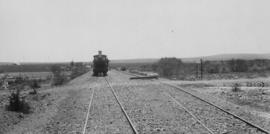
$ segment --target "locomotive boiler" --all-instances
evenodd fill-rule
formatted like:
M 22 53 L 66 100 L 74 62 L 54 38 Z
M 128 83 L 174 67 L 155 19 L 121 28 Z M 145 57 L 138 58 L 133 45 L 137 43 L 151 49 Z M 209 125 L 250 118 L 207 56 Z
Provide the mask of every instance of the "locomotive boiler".
M 108 71 L 109 61 L 107 57 L 107 56 L 102 54 L 102 51 L 98 51 L 98 55 L 94 55 L 93 66 L 93 76 L 106 76 Z

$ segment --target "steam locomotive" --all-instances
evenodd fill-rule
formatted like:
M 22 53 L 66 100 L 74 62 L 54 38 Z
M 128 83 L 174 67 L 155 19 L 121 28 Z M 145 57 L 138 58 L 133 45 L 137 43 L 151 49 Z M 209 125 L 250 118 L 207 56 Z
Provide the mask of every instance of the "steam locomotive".
M 98 55 L 94 55 L 93 66 L 93 76 L 101 76 L 99 75 L 107 76 L 108 68 L 109 64 L 109 60 L 108 60 L 107 56 L 102 54 L 102 51 L 98 51 Z

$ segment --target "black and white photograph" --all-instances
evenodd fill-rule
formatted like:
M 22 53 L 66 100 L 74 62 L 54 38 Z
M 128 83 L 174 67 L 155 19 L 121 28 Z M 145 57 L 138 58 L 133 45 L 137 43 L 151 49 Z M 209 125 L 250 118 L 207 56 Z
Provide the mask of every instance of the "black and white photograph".
M 270 134 L 270 0 L 265 0 L 0 0 L 0 134 Z

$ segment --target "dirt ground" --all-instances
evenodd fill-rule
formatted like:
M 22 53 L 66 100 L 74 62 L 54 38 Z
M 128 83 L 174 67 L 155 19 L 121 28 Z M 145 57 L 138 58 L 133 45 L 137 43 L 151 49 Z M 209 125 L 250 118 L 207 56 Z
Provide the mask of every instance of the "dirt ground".
M 27 102 L 30 103 L 32 113 L 28 114 L 25 114 L 7 111 L 4 108 L 7 103 L 7 94 L 1 95 L 0 124 L 0 133 L 8 133 L 12 134 L 17 133 L 33 133 L 37 134 L 50 133 L 68 133 L 81 132 L 84 121 L 83 119 L 85 115 L 87 109 L 85 108 L 89 100 L 91 86 L 93 86 L 96 80 L 91 80 L 90 74 L 86 74 L 76 79 L 75 79 L 66 85 L 60 87 L 56 87 L 44 90 L 38 91 L 38 95 L 30 95 L 26 93 L 25 94 Z

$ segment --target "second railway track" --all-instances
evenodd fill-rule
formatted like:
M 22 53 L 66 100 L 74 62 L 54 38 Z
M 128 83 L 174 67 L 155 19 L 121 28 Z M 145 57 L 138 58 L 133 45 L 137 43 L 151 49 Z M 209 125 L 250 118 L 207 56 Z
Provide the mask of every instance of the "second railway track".
M 237 133 L 235 134 L 242 133 L 247 133 L 254 134 L 258 133 L 269 134 L 270 132 L 256 124 L 253 123 L 231 112 L 224 109 L 219 106 L 204 99 L 194 94 L 175 85 L 158 81 L 156 81 L 160 83 L 160 86 L 155 87 L 166 94 L 176 102 L 183 106 L 201 122 L 214 133 Z M 170 87 L 169 91 L 168 87 Z M 127 75 L 129 74 L 124 73 Z
M 184 89 L 172 84 L 164 83 L 163 84 L 173 87 L 179 91 L 183 92 L 188 96 L 196 99 L 194 99 L 188 100 L 190 101 L 185 104 L 190 104 L 195 101 L 193 100 L 198 100 L 202 103 L 197 103 L 196 105 L 199 106 L 206 106 L 214 108 L 212 109 L 206 110 L 207 112 L 212 111 L 213 114 L 216 111 L 219 111 L 221 116 L 223 115 L 223 117 L 216 116 L 219 117 L 216 119 L 223 119 L 224 121 L 224 117 L 226 117 L 232 121 L 224 122 L 218 122 L 221 124 L 226 124 L 226 126 L 229 126 L 225 132 L 221 132 L 224 133 L 234 133 L 234 131 L 239 131 L 237 132 L 238 134 L 240 130 L 241 133 L 248 133 L 253 134 L 257 133 L 270 134 L 270 132 L 267 130 L 263 128 L 258 125 L 251 122 L 223 108 L 215 104 L 196 95 Z M 178 98 L 177 100 L 180 102 L 180 96 L 176 97 L 177 96 L 176 94 L 172 94 L 171 97 L 175 99 Z M 198 116 L 200 115 L 199 111 L 198 113 L 194 112 L 195 110 L 192 111 Z M 215 132 L 218 133 L 222 133 L 216 129 Z M 187 98 L 182 95 L 182 100 Z M 201 118 L 200 116 L 201 120 L 203 120 L 202 116 Z M 241 125 L 241 124 L 245 124 L 246 125 Z M 216 112 L 217 115 L 218 112 Z M 201 113 L 202 115 L 204 114 L 202 113 Z M 201 104 L 204 103 L 206 104 Z M 193 107 L 188 107 L 191 108 Z M 223 114 L 220 113 L 225 113 Z

